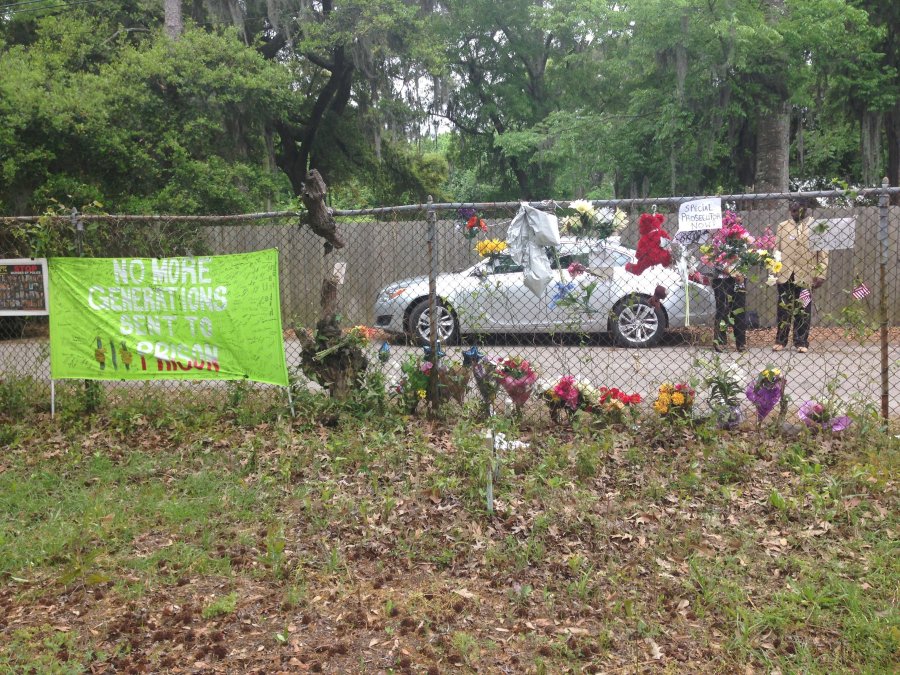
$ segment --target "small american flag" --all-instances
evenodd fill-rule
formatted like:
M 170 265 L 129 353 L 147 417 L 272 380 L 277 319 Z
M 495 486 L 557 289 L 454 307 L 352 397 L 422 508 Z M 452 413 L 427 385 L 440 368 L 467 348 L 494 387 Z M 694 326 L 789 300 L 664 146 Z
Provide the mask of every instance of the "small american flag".
M 812 300 L 812 296 L 809 289 L 803 289 L 798 296 L 801 303 L 804 308 L 808 307 Z
M 851 294 L 853 298 L 858 299 L 862 299 L 870 294 L 870 290 L 865 283 L 861 283 L 858 287 L 854 288 Z

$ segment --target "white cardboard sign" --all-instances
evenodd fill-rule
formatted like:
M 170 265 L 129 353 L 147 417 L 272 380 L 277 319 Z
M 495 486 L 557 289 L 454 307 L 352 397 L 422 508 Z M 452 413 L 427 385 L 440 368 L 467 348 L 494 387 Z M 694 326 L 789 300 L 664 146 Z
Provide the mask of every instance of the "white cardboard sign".
M 722 217 L 721 198 L 705 198 L 682 203 L 679 207 L 679 232 L 721 229 L 722 224 Z
M 809 236 L 809 246 L 812 251 L 827 251 L 853 249 L 855 245 L 856 217 L 851 217 L 824 219 L 814 217 Z

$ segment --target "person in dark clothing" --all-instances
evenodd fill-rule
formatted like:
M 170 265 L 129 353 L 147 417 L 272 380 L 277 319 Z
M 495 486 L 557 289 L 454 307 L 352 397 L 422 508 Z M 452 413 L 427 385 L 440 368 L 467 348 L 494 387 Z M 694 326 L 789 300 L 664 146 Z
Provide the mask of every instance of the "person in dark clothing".
M 718 353 L 724 351 L 728 342 L 727 331 L 729 324 L 733 328 L 737 352 L 743 352 L 746 348 L 747 316 L 746 311 L 746 294 L 745 279 L 743 275 L 737 272 L 728 273 L 722 272 L 712 277 L 711 283 L 715 301 L 714 348 Z

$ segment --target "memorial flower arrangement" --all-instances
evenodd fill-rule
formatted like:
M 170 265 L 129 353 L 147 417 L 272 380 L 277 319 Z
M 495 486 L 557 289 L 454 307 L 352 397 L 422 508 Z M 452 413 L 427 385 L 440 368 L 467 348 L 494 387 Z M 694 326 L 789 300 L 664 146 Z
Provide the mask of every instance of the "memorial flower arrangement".
M 696 394 L 695 390 L 688 383 L 674 383 L 664 382 L 659 388 L 657 397 L 652 407 L 661 417 L 680 418 L 686 418 L 690 416 Z
M 778 274 L 781 269 L 780 253 L 776 256 L 774 235 L 768 228 L 760 238 L 755 238 L 744 228 L 740 216 L 731 210 L 724 212 L 721 229 L 717 230 L 709 242 L 700 246 L 701 262 L 729 273 L 747 274 L 754 268 L 764 267 L 770 274 Z
M 487 257 L 499 254 L 506 250 L 507 246 L 505 241 L 497 239 L 490 239 L 477 242 L 475 246 L 475 251 L 482 257 Z
M 785 380 L 781 369 L 767 365 L 746 388 L 745 394 L 756 410 L 758 422 L 762 422 L 771 412 L 781 399 L 784 391 Z
M 479 232 L 486 233 L 488 230 L 487 225 L 474 208 L 467 207 L 459 208 L 457 212 L 465 222 L 463 229 L 464 236 L 468 239 L 474 239 Z
M 591 412 L 602 417 L 610 423 L 623 423 L 626 413 L 633 413 L 635 407 L 642 402 L 642 397 L 637 393 L 629 394 L 615 387 L 609 388 L 602 386 L 597 390 L 598 396 L 597 403 L 591 406 Z
M 627 222 L 627 218 L 624 213 L 618 210 L 609 218 L 609 211 L 599 211 L 587 200 L 580 199 L 570 202 L 568 208 L 571 213 L 560 220 L 560 228 L 561 232 L 577 237 L 589 237 L 599 239 L 605 239 L 621 231 Z
M 470 369 L 474 377 L 477 390 L 481 396 L 489 417 L 491 407 L 494 403 L 500 384 L 500 375 L 498 371 L 498 361 L 487 358 L 477 347 L 477 345 L 463 352 L 463 366 Z
M 537 374 L 528 361 L 520 357 L 509 357 L 498 362 L 496 370 L 500 383 L 519 411 L 532 394 L 537 378 Z
M 809 429 L 836 432 L 843 431 L 851 425 L 852 421 L 848 415 L 839 415 L 838 411 L 830 398 L 823 402 L 811 400 L 804 403 L 798 411 L 798 417 Z
M 543 389 L 542 397 L 550 410 L 551 416 L 556 422 L 560 412 L 565 412 L 570 415 L 579 410 L 590 410 L 599 403 L 599 391 L 587 382 L 578 380 L 572 375 L 562 376 L 559 380 Z
M 723 363 L 718 357 L 711 362 L 701 362 L 707 369 L 704 378 L 704 382 L 709 389 L 709 402 L 720 428 L 732 429 L 738 426 L 742 420 L 739 398 L 742 391 L 742 383 L 745 379 L 745 375 L 740 367 L 734 362 Z
M 419 402 L 427 400 L 430 381 L 429 376 L 434 364 L 430 361 L 422 359 L 414 354 L 409 354 L 400 366 L 401 378 L 395 388 L 395 392 L 403 404 L 411 413 L 415 412 Z

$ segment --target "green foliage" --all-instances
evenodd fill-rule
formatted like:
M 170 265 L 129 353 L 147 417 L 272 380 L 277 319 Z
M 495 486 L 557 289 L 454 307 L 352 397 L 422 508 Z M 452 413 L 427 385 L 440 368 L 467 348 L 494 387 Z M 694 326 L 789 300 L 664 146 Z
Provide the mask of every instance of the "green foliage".
M 229 594 L 218 598 L 209 603 L 202 611 L 202 618 L 209 619 L 231 614 L 235 611 L 238 599 L 238 595 L 235 591 Z
M 896 134 L 899 93 L 896 5 L 885 0 L 793 0 L 778 6 L 747 0 L 651 0 L 628 4 L 575 0 L 555 2 L 470 0 L 448 6 L 399 0 L 267 3 L 250 0 L 236 9 L 218 2 L 190 4 L 184 33 L 175 42 L 164 35 L 158 6 L 101 2 L 58 10 L 11 9 L 0 23 L 0 213 L 41 214 L 54 199 L 67 206 L 100 202 L 110 212 L 236 213 L 289 206 L 308 167 L 319 169 L 329 186 L 334 206 L 344 208 L 438 200 L 487 201 L 525 197 L 595 198 L 738 190 L 754 183 L 758 134 L 777 109 L 787 102 L 792 113 L 792 177 L 796 184 L 822 184 L 823 176 L 838 176 L 854 185 L 885 167 L 882 136 L 871 159 L 858 156 L 861 121 Z

